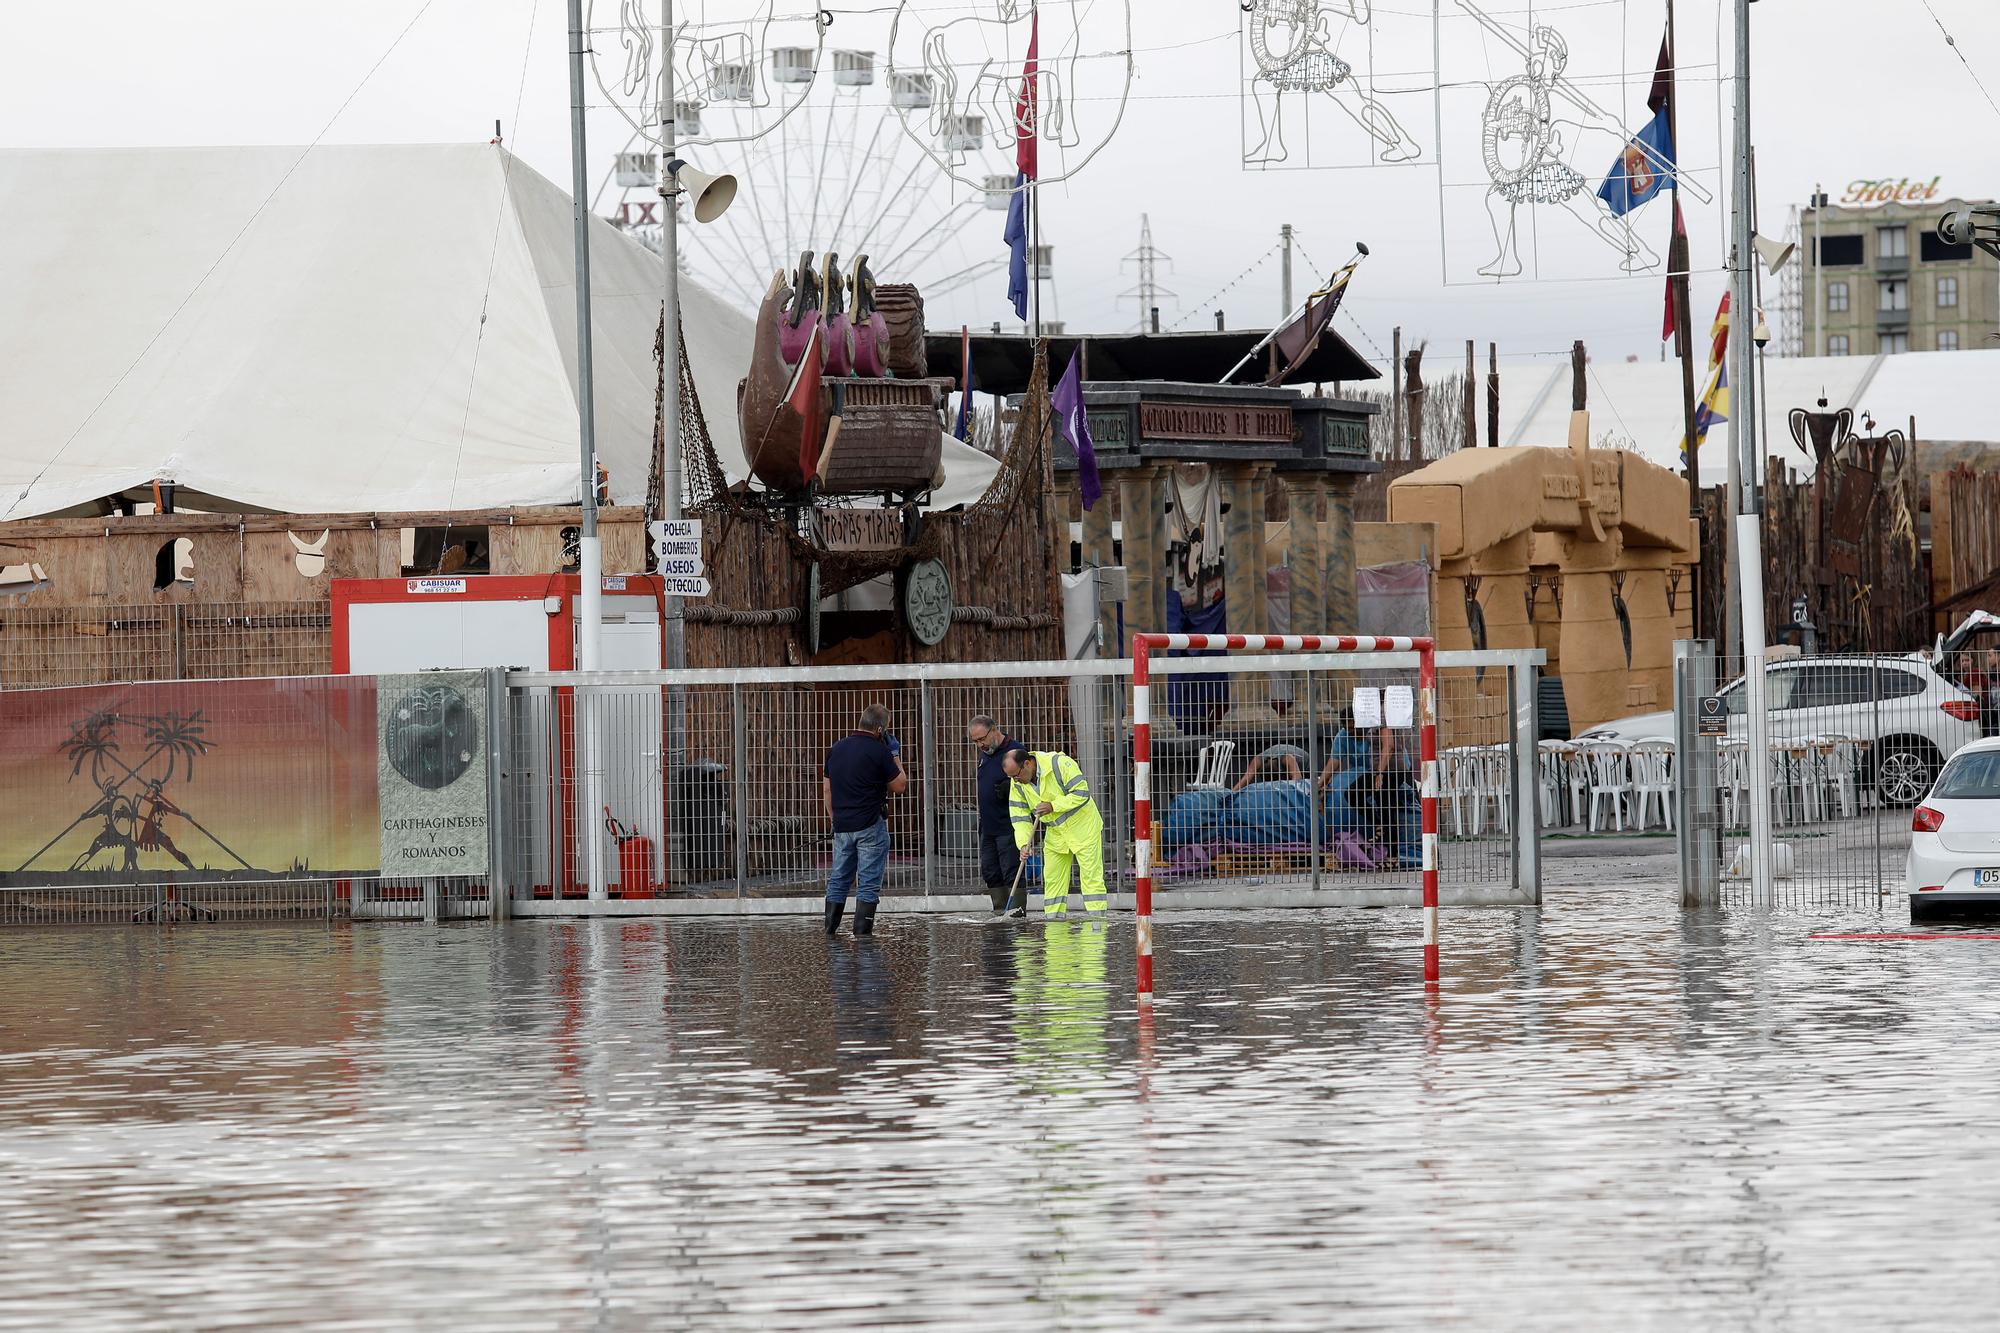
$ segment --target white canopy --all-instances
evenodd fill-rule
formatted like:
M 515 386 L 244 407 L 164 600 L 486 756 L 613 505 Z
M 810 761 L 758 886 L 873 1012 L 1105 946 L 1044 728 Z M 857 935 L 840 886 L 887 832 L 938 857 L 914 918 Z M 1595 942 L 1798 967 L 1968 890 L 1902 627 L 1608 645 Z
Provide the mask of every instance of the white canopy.
M 2000 395 L 1992 388 L 2000 378 L 2000 349 L 1862 357 L 1769 357 L 1759 387 L 1766 394 L 1758 415 L 1770 425 L 1766 454 L 1786 461 L 1797 474 L 1811 475 L 1815 460 L 1793 442 L 1787 423 L 1792 408 L 1814 410 L 1823 396 L 1831 409 L 1853 407 L 1857 418 L 1872 412 L 1879 429 L 1906 428 L 1913 415 L 1922 440 L 2000 443 Z M 1656 464 L 1678 470 L 1683 426 L 1680 366 L 1671 361 L 1590 365 L 1588 386 L 1593 442 L 1612 434 Z M 1571 369 L 1566 358 L 1552 370 L 1504 374 L 1500 435 L 1501 444 L 1559 445 L 1568 438 Z M 1726 474 L 1730 428 L 1718 425 L 1700 450 L 1703 483 L 1720 483 Z
M 0 151 L 0 520 L 82 510 L 103 496 L 168 480 L 188 507 L 307 512 L 461 509 L 575 502 L 580 494 L 571 199 L 504 149 L 487 145 Z M 600 219 L 591 235 L 596 439 L 616 503 L 640 503 L 647 480 L 656 390 L 652 356 L 660 299 L 660 259 Z M 749 362 L 752 322 L 692 282 L 682 280 L 683 324 L 703 409 L 725 467 L 742 472 L 734 391 Z M 977 500 L 998 467 L 987 455 L 947 440 L 945 485 L 932 501 L 941 508 Z

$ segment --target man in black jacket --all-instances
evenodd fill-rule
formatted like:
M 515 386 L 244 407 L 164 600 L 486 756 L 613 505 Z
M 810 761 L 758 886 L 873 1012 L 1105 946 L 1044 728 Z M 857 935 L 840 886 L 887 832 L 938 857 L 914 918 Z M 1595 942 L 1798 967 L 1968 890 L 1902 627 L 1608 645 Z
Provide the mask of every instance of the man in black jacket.
M 1006 736 L 992 716 L 976 715 L 968 723 L 967 736 L 980 752 L 976 780 L 979 813 L 978 832 L 981 872 L 996 914 L 1007 910 L 1007 897 L 1017 875 L 1020 853 L 1017 847 L 1009 806 L 1010 780 L 1003 768 L 1004 756 L 1013 751 L 1025 752 L 1026 747 Z

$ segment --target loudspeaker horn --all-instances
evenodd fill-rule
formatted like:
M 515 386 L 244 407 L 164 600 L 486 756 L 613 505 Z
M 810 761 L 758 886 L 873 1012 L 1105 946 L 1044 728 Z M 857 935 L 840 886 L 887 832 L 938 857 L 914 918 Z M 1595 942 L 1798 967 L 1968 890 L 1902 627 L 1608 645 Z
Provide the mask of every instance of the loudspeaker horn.
M 708 223 L 720 217 L 732 203 L 738 189 L 737 178 L 730 174 L 710 175 L 676 160 L 672 165 L 676 179 L 683 190 L 690 195 L 693 217 L 697 222 Z
M 1797 248 L 1795 243 L 1788 243 L 1775 240 L 1758 235 L 1753 235 L 1753 246 L 1761 258 L 1770 274 L 1776 276 L 1790 259 Z

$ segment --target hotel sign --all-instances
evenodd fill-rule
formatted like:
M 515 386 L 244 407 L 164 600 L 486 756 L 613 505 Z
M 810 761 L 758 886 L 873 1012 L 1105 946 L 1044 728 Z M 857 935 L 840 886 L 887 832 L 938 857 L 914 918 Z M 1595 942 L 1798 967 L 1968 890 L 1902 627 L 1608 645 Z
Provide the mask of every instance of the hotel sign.
M 1289 444 L 1294 440 L 1290 408 L 1218 404 L 1147 402 L 1139 406 L 1140 437 L 1149 440 L 1165 440 Z
M 1869 206 L 1885 204 L 1919 204 L 1929 202 L 1938 196 L 1941 177 L 1935 177 L 1929 182 L 1911 182 L 1908 177 L 1896 178 L 1862 179 L 1850 182 L 1846 192 L 1839 201 L 1842 206 Z

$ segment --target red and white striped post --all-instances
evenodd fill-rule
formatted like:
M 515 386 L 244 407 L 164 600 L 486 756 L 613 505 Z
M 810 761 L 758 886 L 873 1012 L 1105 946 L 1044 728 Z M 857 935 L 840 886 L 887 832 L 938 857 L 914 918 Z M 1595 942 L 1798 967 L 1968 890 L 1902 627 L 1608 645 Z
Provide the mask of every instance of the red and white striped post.
M 1132 635 L 1137 946 L 1136 957 L 1138 1003 L 1143 1010 L 1153 1003 L 1151 794 L 1150 789 L 1150 657 L 1152 650 L 1237 650 L 1344 653 L 1417 653 L 1419 658 L 1419 751 L 1421 770 L 1422 907 L 1424 916 L 1424 981 L 1431 987 L 1439 982 L 1437 769 L 1435 643 L 1431 637 L 1170 634 L 1140 633 Z

